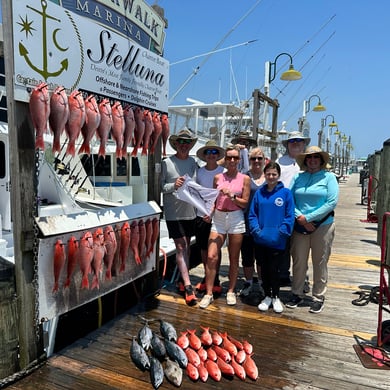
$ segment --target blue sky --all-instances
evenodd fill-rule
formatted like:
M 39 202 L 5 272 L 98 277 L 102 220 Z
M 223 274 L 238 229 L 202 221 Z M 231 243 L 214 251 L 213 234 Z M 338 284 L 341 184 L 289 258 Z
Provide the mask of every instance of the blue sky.
M 188 97 L 208 103 L 216 101 L 229 102 L 233 100 L 250 98 L 254 89 L 259 88 L 263 91 L 265 75 L 265 62 L 274 60 L 279 53 L 286 52 L 292 55 L 295 69 L 300 70 L 303 76 L 301 80 L 287 83 L 279 80 L 280 72 L 288 69 L 287 56 L 280 57 L 277 62 L 278 75 L 270 87 L 270 96 L 279 100 L 279 128 L 282 121 L 287 121 L 286 130 L 297 130 L 297 122 L 302 113 L 303 101 L 315 94 L 320 96 L 322 103 L 328 109 L 324 112 L 308 112 L 307 117 L 310 123 L 312 140 L 316 143 L 321 121 L 327 115 L 333 115 L 341 132 L 351 137 L 354 156 L 364 157 L 382 148 L 384 141 L 390 138 L 388 118 L 390 99 L 389 69 L 390 49 L 390 2 L 386 0 L 356 0 L 352 1 L 334 0 L 247 0 L 243 1 L 223 0 L 206 0 L 190 1 L 158 0 L 158 5 L 164 9 L 168 24 L 164 56 L 171 63 L 170 82 L 170 96 L 174 94 L 191 75 L 194 69 L 204 61 L 204 57 L 174 65 L 173 63 L 212 51 L 224 39 L 219 48 L 224 48 L 253 40 L 258 40 L 251 44 L 215 53 L 202 65 L 199 71 L 170 104 L 185 104 Z M 238 23 L 256 3 L 255 8 L 242 22 Z M 317 98 L 311 98 L 311 107 L 317 104 Z M 327 125 L 333 118 L 327 117 Z

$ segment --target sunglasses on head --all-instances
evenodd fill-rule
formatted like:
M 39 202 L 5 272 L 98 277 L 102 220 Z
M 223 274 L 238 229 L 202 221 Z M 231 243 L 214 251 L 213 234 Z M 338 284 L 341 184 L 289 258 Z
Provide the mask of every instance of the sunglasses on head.
M 204 154 L 207 155 L 215 155 L 219 154 L 219 151 L 216 149 L 208 149 L 204 151 Z
M 301 139 L 291 139 L 287 141 L 289 142 L 287 143 L 296 143 L 303 142 L 303 140 Z
M 188 139 L 177 139 L 177 143 L 182 145 L 185 144 L 191 144 L 192 142 L 192 140 Z
M 238 156 L 226 156 L 225 159 L 229 161 L 229 160 L 233 160 L 236 161 L 240 160 L 240 157 Z
M 264 158 L 260 156 L 258 157 L 251 157 L 250 160 L 252 161 L 256 161 L 259 160 L 257 161 L 262 161 L 263 159 Z
M 305 159 L 312 159 L 310 158 L 319 159 L 322 157 L 319 155 L 309 155 L 305 157 L 307 158 Z

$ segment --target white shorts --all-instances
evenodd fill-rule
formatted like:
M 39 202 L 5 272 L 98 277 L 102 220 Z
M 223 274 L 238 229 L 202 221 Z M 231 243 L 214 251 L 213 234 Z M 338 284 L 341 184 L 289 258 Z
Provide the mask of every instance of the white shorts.
M 216 210 L 213 217 L 211 231 L 216 232 L 220 234 L 240 234 L 245 233 L 246 230 L 243 210 L 241 210 L 226 212 Z

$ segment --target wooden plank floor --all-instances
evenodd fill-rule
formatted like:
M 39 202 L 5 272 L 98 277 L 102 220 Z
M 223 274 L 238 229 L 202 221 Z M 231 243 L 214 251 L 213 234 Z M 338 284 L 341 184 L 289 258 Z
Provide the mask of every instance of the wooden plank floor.
M 390 389 L 390 370 L 364 368 L 353 347 L 356 343 L 355 336 L 375 342 L 376 337 L 378 306 L 373 303 L 363 306 L 355 306 L 351 302 L 358 297 L 355 292 L 369 289 L 379 284 L 380 247 L 376 243 L 376 224 L 359 222 L 366 217 L 366 208 L 360 204 L 359 174 L 354 174 L 346 182 L 340 183 L 340 200 L 336 213 L 336 237 L 329 267 L 329 287 L 325 308 L 321 314 L 309 314 L 309 298 L 306 305 L 293 310 L 286 309 L 280 316 L 271 311 L 265 314 L 259 312 L 256 306 L 239 301 L 236 307 L 226 306 L 224 293 L 208 310 L 187 307 L 169 283 L 156 298 L 143 301 L 125 313 L 52 356 L 46 364 L 27 377 L 7 387 L 11 389 L 152 389 L 148 372 L 140 372 L 129 359 L 130 335 L 136 335 L 142 324 L 138 314 L 148 319 L 161 319 L 171 322 L 179 332 L 189 329 L 200 329 L 201 325 L 227 332 L 236 338 L 248 340 L 254 347 L 254 358 L 259 369 L 258 381 L 221 378 L 221 382 L 214 382 L 211 378 L 205 383 L 193 382 L 184 374 L 181 388 L 196 389 L 200 386 L 205 389 L 311 389 Z M 224 289 L 227 281 L 227 257 L 225 249 L 221 273 Z M 202 266 L 191 269 L 191 277 L 194 284 L 203 276 Z M 289 288 L 283 287 L 281 297 L 285 302 L 288 298 Z M 160 388 L 169 389 L 175 388 L 165 380 Z M 158 322 L 149 324 L 151 328 L 158 331 Z M 239 287 L 244 283 L 240 274 Z

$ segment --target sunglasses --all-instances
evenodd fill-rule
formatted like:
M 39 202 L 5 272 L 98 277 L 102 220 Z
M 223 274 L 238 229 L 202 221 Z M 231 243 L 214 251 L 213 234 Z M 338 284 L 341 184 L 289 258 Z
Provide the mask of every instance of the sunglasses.
M 305 159 L 312 159 L 310 158 L 319 159 L 322 157 L 319 155 L 309 155 L 305 157 L 307 158 Z
M 250 160 L 253 161 L 262 161 L 263 159 L 263 157 L 251 157 Z
M 225 159 L 229 161 L 229 160 L 233 160 L 236 161 L 240 160 L 240 157 L 238 156 L 226 156 Z
M 207 155 L 215 155 L 219 154 L 219 151 L 216 149 L 208 149 L 204 151 L 204 154 Z
M 177 143 L 182 145 L 185 144 L 191 144 L 192 142 L 192 140 L 188 139 L 177 139 L 176 143 L 177 141 Z
M 299 139 L 295 138 L 294 139 L 290 139 L 287 141 L 289 144 L 293 144 L 301 142 L 303 142 L 303 139 Z

